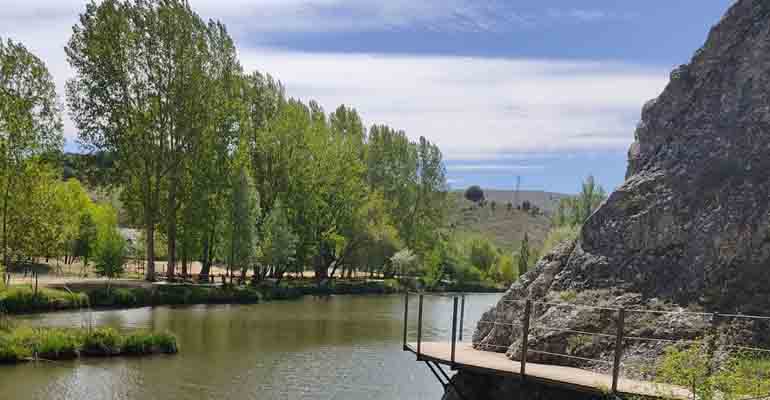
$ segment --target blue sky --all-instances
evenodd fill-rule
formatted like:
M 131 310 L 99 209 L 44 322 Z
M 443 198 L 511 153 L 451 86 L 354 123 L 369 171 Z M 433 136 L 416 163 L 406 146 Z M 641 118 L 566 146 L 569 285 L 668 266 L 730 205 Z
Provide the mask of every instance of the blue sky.
M 393 0 L 385 1 L 339 0 L 190 0 L 191 5 L 204 17 L 224 20 L 237 41 L 244 69 L 268 72 L 285 82 L 289 95 L 305 100 L 316 99 L 329 111 L 342 103 L 356 107 L 367 124 L 385 123 L 404 130 L 412 137 L 425 136 L 443 148 L 449 179 L 455 189 L 476 183 L 485 187 L 510 188 L 520 175 L 523 188 L 565 192 L 577 191 L 581 178 L 591 173 L 610 190 L 622 183 L 625 171 L 625 152 L 631 142 L 642 105 L 662 91 L 672 67 L 687 62 L 732 0 L 651 0 L 645 1 L 557 0 L 521 1 L 441 0 Z M 0 35 L 24 42 L 47 62 L 62 94 L 65 80 L 72 75 L 61 50 L 85 2 L 78 0 L 0 0 Z M 76 132 L 69 121 L 64 121 L 69 149 L 75 148 Z

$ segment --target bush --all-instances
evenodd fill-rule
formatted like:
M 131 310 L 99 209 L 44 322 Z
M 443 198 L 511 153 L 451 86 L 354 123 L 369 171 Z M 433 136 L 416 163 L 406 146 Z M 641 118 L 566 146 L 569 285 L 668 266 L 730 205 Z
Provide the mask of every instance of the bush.
M 110 356 L 122 354 L 129 355 L 142 355 L 162 353 L 171 354 L 178 352 L 176 339 L 171 333 L 164 333 L 136 332 L 128 335 L 121 334 L 110 328 L 103 328 L 92 331 L 73 329 L 52 329 L 40 328 L 36 329 L 24 327 L 0 333 L 0 363 L 17 363 L 38 357 L 42 359 L 52 360 L 73 359 L 80 355 L 95 356 Z
M 80 342 L 76 334 L 71 331 L 58 329 L 52 329 L 48 330 L 36 330 L 36 343 L 35 350 L 39 358 L 52 360 L 73 359 L 78 356 L 78 350 L 80 346 Z
M 708 352 L 706 342 L 684 346 L 672 346 L 667 349 L 664 357 L 658 366 L 657 376 L 660 381 L 689 388 L 696 398 L 705 399 L 727 399 L 758 398 L 766 395 L 770 390 L 770 358 L 758 356 L 750 353 L 736 352 L 720 358 L 713 358 Z
M 10 334 L 4 334 L 0 333 L 0 363 L 16 363 L 25 360 L 32 356 L 32 352 L 30 348 L 26 347 Z
M 86 333 L 83 339 L 82 350 L 84 354 L 91 356 L 110 356 L 119 354 L 121 348 L 122 342 L 120 334 L 112 328 L 100 328 Z
M 580 231 L 580 226 L 568 226 L 555 227 L 551 229 L 545 239 L 540 253 L 544 255 L 547 254 L 560 244 L 569 241 L 573 241 L 578 238 Z
M 41 288 L 36 295 L 31 287 L 13 287 L 0 290 L 0 309 L 4 309 L 7 313 L 18 313 L 40 311 L 50 311 L 75 308 L 79 308 L 88 305 L 88 298 L 85 294 L 79 293 L 71 293 L 60 290 Z
M 125 337 L 122 350 L 125 355 L 139 355 L 159 353 L 172 354 L 177 353 L 178 349 L 176 339 L 172 334 L 165 333 L 136 332 Z

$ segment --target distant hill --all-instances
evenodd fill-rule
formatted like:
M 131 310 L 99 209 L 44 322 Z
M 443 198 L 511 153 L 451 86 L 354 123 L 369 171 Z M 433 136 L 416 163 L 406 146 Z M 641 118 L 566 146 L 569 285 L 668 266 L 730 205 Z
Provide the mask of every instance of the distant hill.
M 509 212 L 506 206 L 508 202 L 513 203 L 514 191 L 492 190 L 484 190 L 488 205 L 482 207 L 464 199 L 464 191 L 452 191 L 453 206 L 450 215 L 450 220 L 457 232 L 464 233 L 477 234 L 488 238 L 497 246 L 506 250 L 514 250 L 523 238 L 524 232 L 528 233 L 529 239 L 535 247 L 540 247 L 550 228 L 551 222 L 548 215 L 554 211 L 559 199 L 569 196 L 565 194 L 536 191 L 519 191 L 519 202 L 527 201 L 545 211 L 545 215 L 536 215 L 514 208 Z M 493 212 L 491 204 L 494 200 L 496 205 Z
M 555 211 L 560 199 L 571 196 L 566 194 L 541 191 L 519 191 L 518 196 L 518 204 L 528 201 L 542 210 L 547 214 L 551 214 Z M 487 202 L 495 201 L 498 206 L 504 206 L 509 202 L 515 205 L 514 200 L 516 197 L 515 191 L 511 190 L 503 190 L 483 189 Z M 459 192 L 461 196 L 465 191 Z

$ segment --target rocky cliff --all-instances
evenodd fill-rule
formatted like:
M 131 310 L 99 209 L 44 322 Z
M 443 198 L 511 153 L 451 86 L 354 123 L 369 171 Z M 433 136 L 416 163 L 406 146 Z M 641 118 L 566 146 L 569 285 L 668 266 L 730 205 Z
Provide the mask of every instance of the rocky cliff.
M 645 104 L 630 152 L 626 180 L 586 222 L 576 243 L 565 244 L 546 256 L 504 295 L 502 302 L 483 316 L 483 321 L 515 323 L 521 320 L 522 306 L 510 300 L 529 298 L 542 301 L 561 302 L 674 311 L 669 314 L 629 314 L 627 330 L 630 335 L 660 338 L 701 337 L 712 322 L 707 318 L 675 313 L 685 309 L 717 312 L 770 314 L 770 0 L 738 0 L 711 31 L 704 46 L 696 52 L 690 63 L 673 70 L 669 84 L 658 98 Z M 533 309 L 534 324 L 572 330 L 613 333 L 613 314 L 589 309 L 556 307 L 542 304 Z M 534 329 L 529 338 L 531 346 L 556 353 L 611 360 L 612 338 L 570 339 L 569 333 Z M 505 347 L 510 358 L 519 358 L 520 330 L 508 325 L 479 324 L 473 340 L 477 348 L 493 351 Z M 747 322 L 729 327 L 742 342 L 770 343 L 767 327 L 748 326 L 759 322 Z M 659 343 L 639 343 L 628 346 L 624 361 L 632 366 L 634 359 L 646 363 L 665 346 Z M 530 360 L 602 369 L 602 366 L 530 353 Z M 461 373 L 459 378 L 470 391 L 475 380 Z M 627 374 L 645 374 L 630 368 Z

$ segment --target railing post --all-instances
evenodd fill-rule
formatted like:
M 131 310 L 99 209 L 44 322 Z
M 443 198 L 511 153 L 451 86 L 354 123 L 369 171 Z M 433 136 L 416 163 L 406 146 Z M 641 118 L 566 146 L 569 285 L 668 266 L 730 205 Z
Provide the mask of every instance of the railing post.
M 406 290 L 404 302 L 405 306 L 404 311 L 404 315 L 403 338 L 403 350 L 407 350 L 408 349 L 407 345 L 408 325 L 408 318 L 409 296 L 409 292 L 407 291 Z
M 463 340 L 464 314 L 465 302 L 465 294 L 462 294 L 461 299 L 460 315 L 459 334 L 459 341 L 462 342 Z
M 624 326 L 625 322 L 625 309 L 621 307 L 618 311 L 617 322 L 616 321 L 617 334 L 615 344 L 615 352 L 613 365 L 612 386 L 612 394 L 618 393 L 617 392 L 618 383 L 622 356 L 623 354 Z
M 423 299 L 424 295 L 420 293 L 418 304 L 418 316 L 417 339 L 417 356 L 419 361 L 421 353 L 422 329 L 423 307 Z
M 526 373 L 526 368 L 528 348 L 528 338 L 530 327 L 531 314 L 532 308 L 532 304 L 531 300 L 527 299 L 525 305 L 522 334 L 521 354 L 520 371 L 520 375 L 523 381 Z
M 458 301 L 458 297 L 453 297 L 453 310 L 452 323 L 452 327 L 451 358 L 451 363 L 454 368 L 455 360 L 456 343 L 457 335 L 457 321 Z

